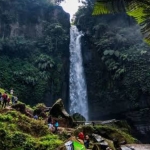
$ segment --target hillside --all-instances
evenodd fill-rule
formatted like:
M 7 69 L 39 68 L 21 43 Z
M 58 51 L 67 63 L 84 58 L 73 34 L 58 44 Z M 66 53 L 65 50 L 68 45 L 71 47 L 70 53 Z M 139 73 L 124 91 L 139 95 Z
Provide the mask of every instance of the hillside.
M 68 128 L 61 126 L 58 128 L 58 132 L 54 134 L 48 128 L 47 121 L 47 117 L 46 119 L 42 118 L 42 117 L 37 120 L 36 120 L 32 117 L 30 117 L 25 114 L 21 113 L 21 110 L 17 111 L 17 109 L 13 109 L 14 107 L 22 103 L 19 102 L 19 104 L 12 105 L 12 107 L 8 106 L 4 109 L 0 108 L 0 140 L 1 140 L 0 144 L 1 150 L 56 150 L 66 150 L 65 146 L 64 145 L 66 142 L 70 140 L 75 141 L 79 143 L 83 146 L 83 143 L 76 138 L 77 137 L 79 132 L 84 131 L 84 134 L 88 134 L 90 137 L 90 149 L 96 150 L 93 148 L 99 146 L 99 144 L 97 143 L 92 135 L 95 134 L 101 135 L 103 137 L 102 140 L 104 139 L 107 143 L 107 147 L 109 146 L 114 150 L 116 150 L 116 146 L 113 142 L 114 138 L 115 140 L 116 138 L 119 145 L 118 146 L 125 141 L 125 145 L 126 144 L 138 143 L 136 142 L 138 141 L 129 134 L 130 130 L 129 126 L 127 124 L 119 122 L 110 122 L 110 124 L 104 125 L 98 125 L 94 127 L 90 125 L 83 125 L 77 126 L 73 128 Z M 32 114 L 31 112 L 33 111 L 31 107 L 27 107 L 26 105 L 26 110 Z M 48 113 L 47 116 L 48 118 Z
M 30 118 L 14 110 L 1 109 L 0 112 L 0 144 L 1 150 L 7 150 L 5 149 L 14 150 L 52 150 L 56 149 L 59 145 L 63 143 L 62 139 L 61 141 L 59 137 L 59 136 L 53 134 L 49 131 L 47 126 L 43 120 L 36 120 L 32 118 Z

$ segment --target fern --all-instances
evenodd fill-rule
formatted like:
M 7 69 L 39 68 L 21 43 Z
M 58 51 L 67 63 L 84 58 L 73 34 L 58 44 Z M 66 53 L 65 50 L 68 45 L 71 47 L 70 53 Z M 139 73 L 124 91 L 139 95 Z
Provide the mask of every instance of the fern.
M 143 1 L 137 0 L 98 0 L 95 4 L 93 12 L 93 15 L 108 14 L 116 13 L 125 12 L 130 16 L 134 17 L 137 22 L 141 27 L 141 31 L 143 35 L 144 39 L 144 41 L 150 44 L 150 10 L 150 0 L 141 0 Z

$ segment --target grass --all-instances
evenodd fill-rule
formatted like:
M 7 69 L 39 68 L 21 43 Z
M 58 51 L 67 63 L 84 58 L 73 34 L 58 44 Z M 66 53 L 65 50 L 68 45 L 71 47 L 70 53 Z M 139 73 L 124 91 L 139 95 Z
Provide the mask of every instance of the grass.
M 44 122 L 43 120 L 35 120 L 32 118 L 30 118 L 21 113 L 14 110 L 8 110 L 4 111 L 5 110 L 1 111 L 0 118 L 0 144 L 1 150 L 5 150 L 7 146 L 7 149 L 16 150 L 53 150 L 60 146 L 63 142 L 64 141 L 60 140 L 59 136 L 53 134 L 49 131 L 47 126 Z

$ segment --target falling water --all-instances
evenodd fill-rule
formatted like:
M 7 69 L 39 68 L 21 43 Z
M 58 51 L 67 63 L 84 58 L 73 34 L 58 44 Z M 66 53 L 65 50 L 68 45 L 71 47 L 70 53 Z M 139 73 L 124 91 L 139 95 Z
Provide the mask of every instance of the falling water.
M 87 121 L 88 117 L 88 112 L 87 95 L 87 91 L 86 84 L 85 80 L 84 71 L 82 60 L 81 45 L 80 41 L 81 39 L 82 33 L 77 30 L 76 26 L 72 26 L 70 30 L 70 113 L 72 114 L 76 113 L 80 113 L 82 115 L 86 118 Z

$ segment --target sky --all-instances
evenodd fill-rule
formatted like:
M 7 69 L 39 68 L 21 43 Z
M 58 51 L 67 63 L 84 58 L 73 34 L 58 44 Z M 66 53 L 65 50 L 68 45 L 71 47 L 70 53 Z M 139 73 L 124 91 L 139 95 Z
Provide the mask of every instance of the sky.
M 61 3 L 61 5 L 65 11 L 69 13 L 70 14 L 70 18 L 72 18 L 75 13 L 77 12 L 78 8 L 81 4 L 81 2 L 80 4 L 78 0 L 63 0 L 65 1 Z

